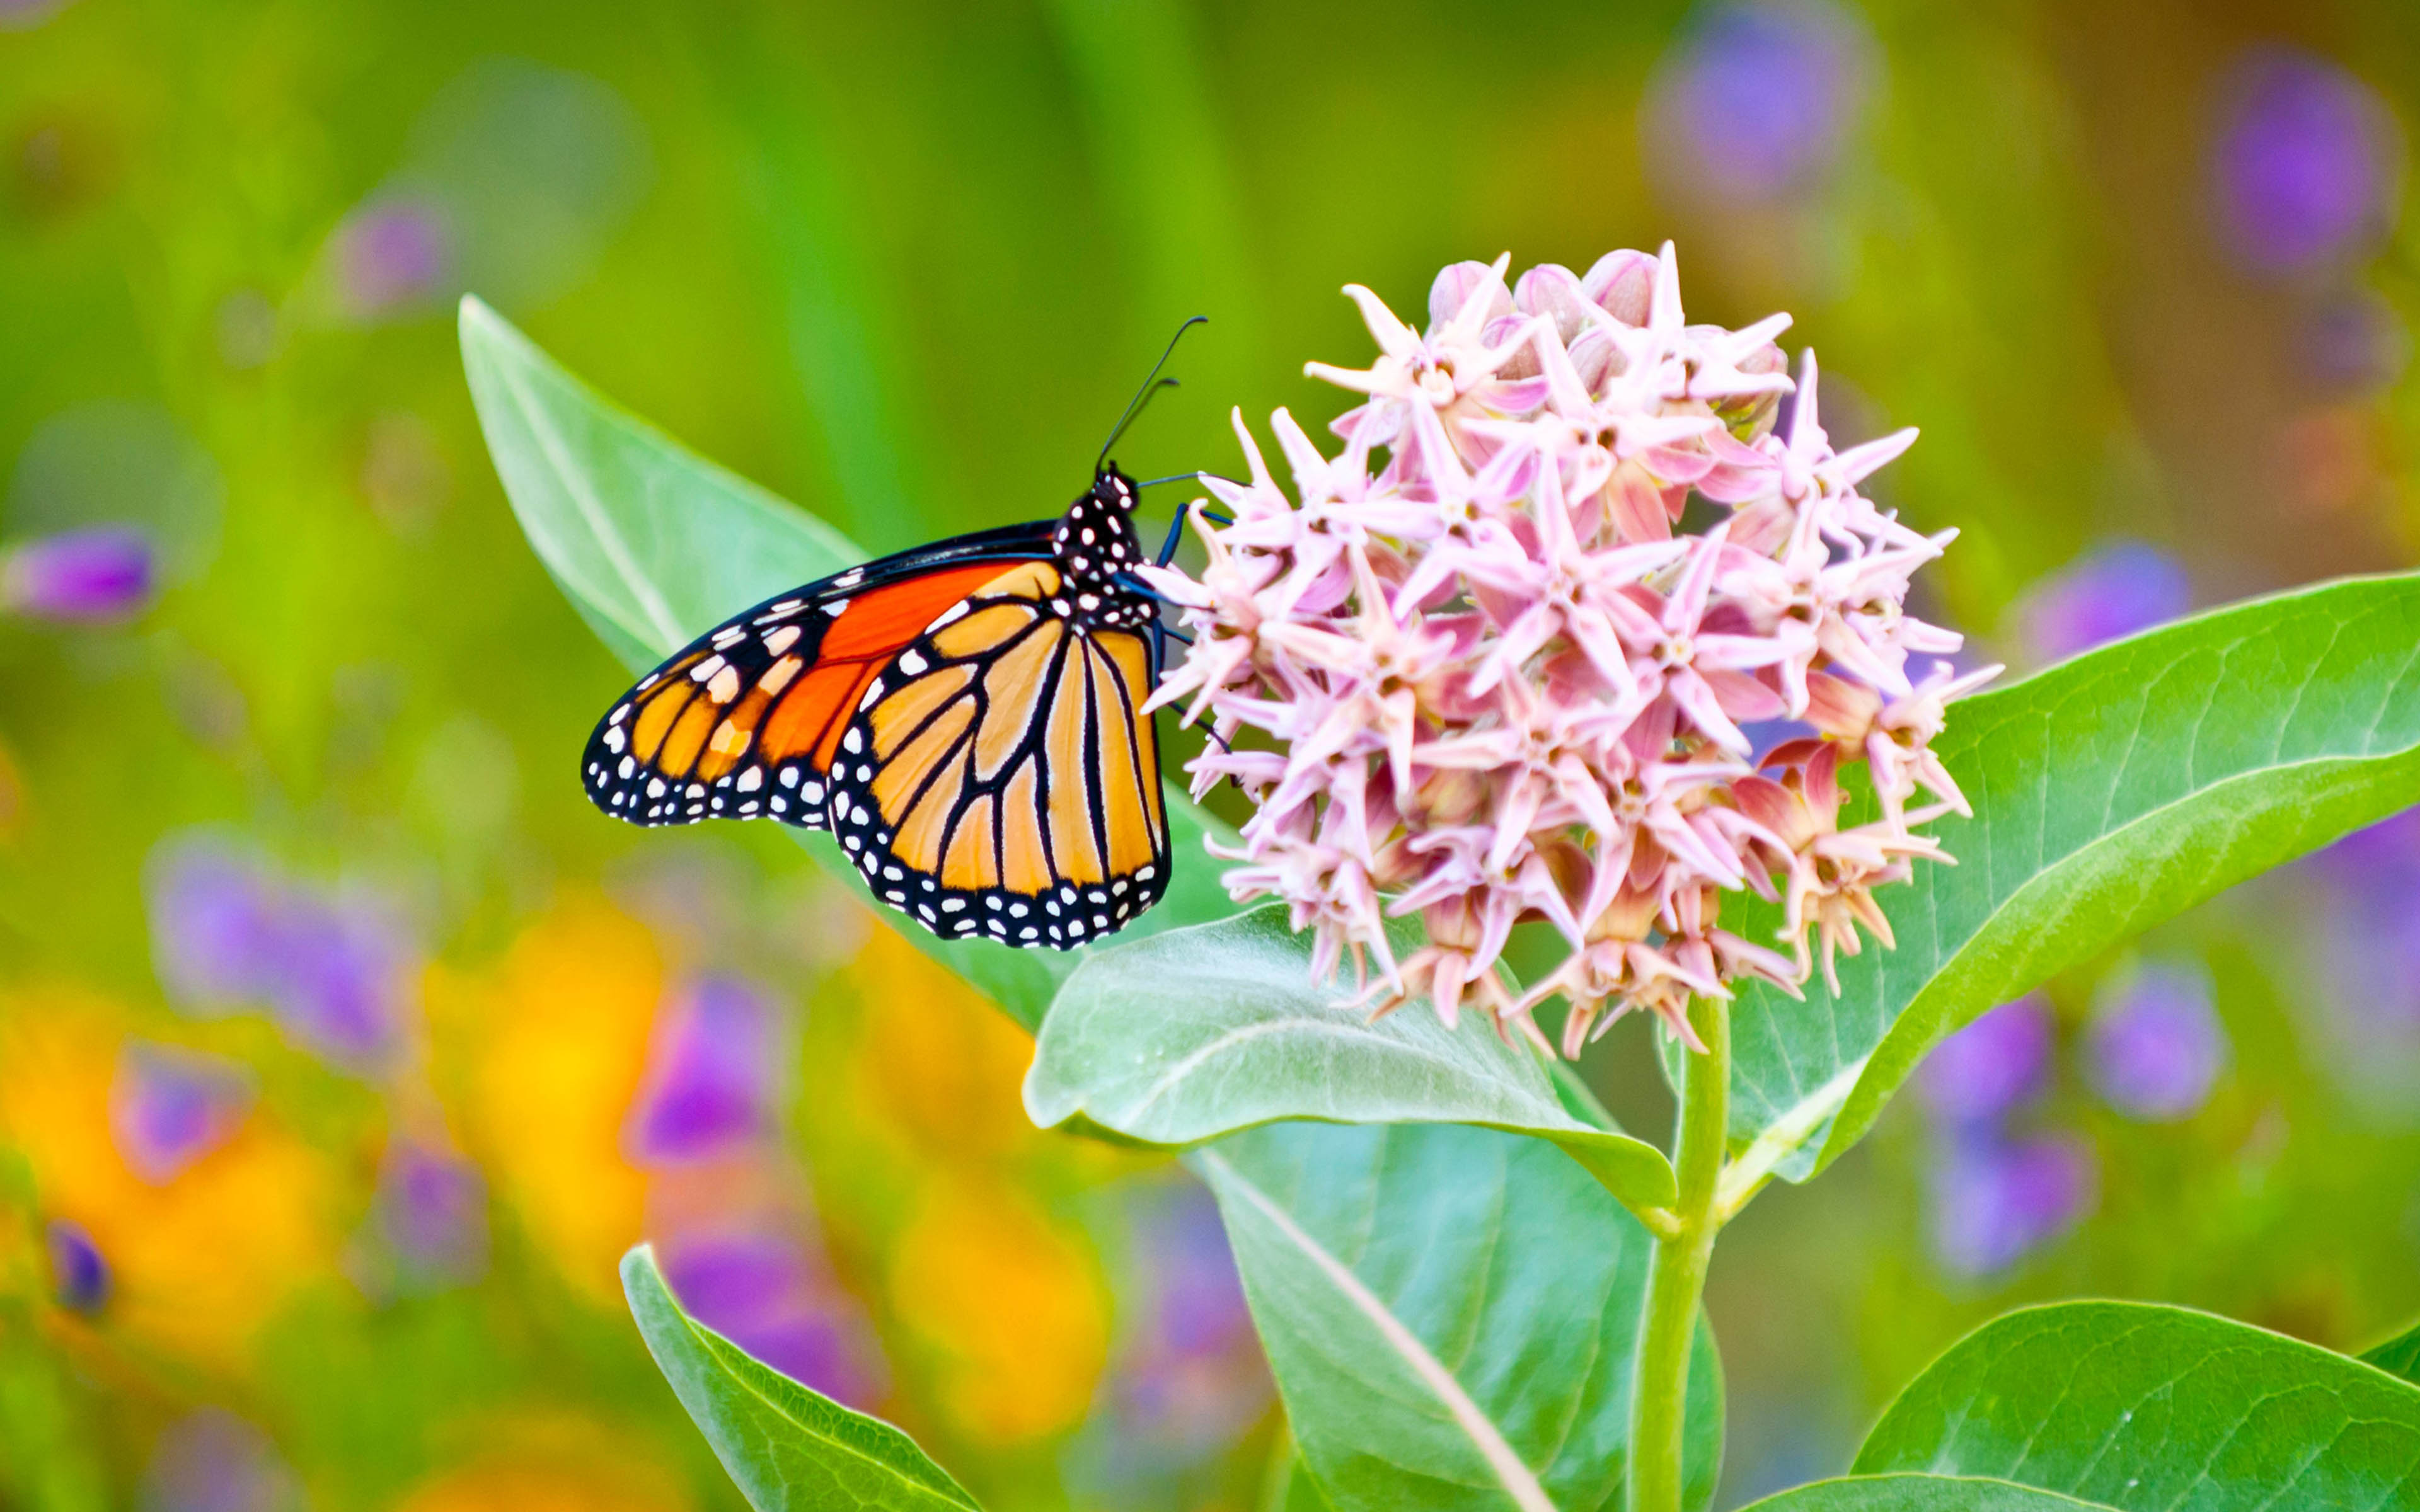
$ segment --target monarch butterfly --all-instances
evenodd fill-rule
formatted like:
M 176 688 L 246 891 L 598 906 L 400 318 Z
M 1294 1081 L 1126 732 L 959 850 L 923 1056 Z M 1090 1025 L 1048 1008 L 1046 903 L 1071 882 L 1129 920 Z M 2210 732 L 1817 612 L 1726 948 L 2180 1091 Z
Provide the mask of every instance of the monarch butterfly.
M 1058 517 L 963 535 L 853 567 L 748 609 L 698 639 L 637 683 L 597 723 L 582 759 L 585 792 L 605 813 L 645 826 L 756 816 L 833 832 L 876 895 L 940 935 L 1064 949 L 1110 934 L 1160 900 L 1171 861 L 1154 725 L 1141 707 L 1159 676 L 1163 636 L 1156 598 L 1131 570 L 1147 558 L 1132 520 L 1141 489 L 1107 455 L 1157 389 L 1175 383 L 1155 368 L 1097 457 L 1092 485 Z

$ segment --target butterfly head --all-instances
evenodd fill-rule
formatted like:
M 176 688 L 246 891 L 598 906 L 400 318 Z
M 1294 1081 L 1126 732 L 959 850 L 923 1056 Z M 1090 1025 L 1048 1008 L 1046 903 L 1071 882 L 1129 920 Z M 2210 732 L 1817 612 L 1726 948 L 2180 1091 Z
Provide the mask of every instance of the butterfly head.
M 1096 467 L 1094 481 L 1087 495 L 1118 515 L 1132 516 L 1140 501 L 1140 486 L 1120 469 L 1114 461 L 1105 461 Z
M 1070 504 L 1052 532 L 1053 554 L 1080 603 L 1085 594 L 1122 597 L 1115 587 L 1118 577 L 1148 560 L 1141 548 L 1132 519 L 1140 496 L 1136 483 L 1110 462 L 1098 467 L 1093 485 Z

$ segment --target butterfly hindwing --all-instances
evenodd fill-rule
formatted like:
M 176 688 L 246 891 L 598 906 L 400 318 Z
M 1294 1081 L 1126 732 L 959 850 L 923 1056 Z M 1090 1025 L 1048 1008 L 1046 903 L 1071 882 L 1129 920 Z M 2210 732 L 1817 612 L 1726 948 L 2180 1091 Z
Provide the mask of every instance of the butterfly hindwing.
M 1059 567 L 1034 561 L 1002 575 L 945 613 L 867 686 L 831 768 L 830 826 L 876 894 L 945 936 L 983 935 L 1014 945 L 1067 948 L 1111 933 L 1159 899 L 1171 861 L 1154 728 L 1141 709 L 1155 678 L 1151 643 L 1142 630 L 1089 624 L 1069 612 Z
M 693 823 L 708 817 L 770 817 L 803 827 L 826 826 L 830 769 L 850 717 L 882 671 L 939 616 L 986 582 L 1047 549 L 1048 521 L 982 533 L 854 567 L 756 606 L 706 633 L 640 682 L 598 722 L 582 757 L 583 786 L 600 809 L 633 823 L 651 825 Z

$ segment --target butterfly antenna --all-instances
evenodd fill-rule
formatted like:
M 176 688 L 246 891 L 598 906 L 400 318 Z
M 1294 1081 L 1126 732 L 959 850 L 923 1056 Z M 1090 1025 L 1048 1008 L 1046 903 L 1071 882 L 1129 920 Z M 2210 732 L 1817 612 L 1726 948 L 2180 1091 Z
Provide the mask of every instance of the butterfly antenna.
M 1160 375 L 1185 333 L 1195 324 L 1206 323 L 1207 316 L 1196 315 L 1184 321 L 1102 446 L 1096 458 L 1096 471 L 1106 462 L 1109 452 L 1160 388 L 1178 386 L 1175 378 L 1161 378 Z

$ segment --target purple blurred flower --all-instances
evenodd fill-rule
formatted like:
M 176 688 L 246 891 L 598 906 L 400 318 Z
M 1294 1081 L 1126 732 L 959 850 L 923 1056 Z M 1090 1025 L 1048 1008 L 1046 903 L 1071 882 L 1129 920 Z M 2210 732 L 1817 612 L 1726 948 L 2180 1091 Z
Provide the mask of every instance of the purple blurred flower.
M 123 525 L 104 525 L 61 532 L 17 545 L 0 562 L 0 607 L 28 617 L 59 622 L 101 623 L 126 619 L 141 611 L 151 601 L 158 569 L 150 538 L 139 529 Z
M 2140 1121 L 2163 1122 L 2187 1118 L 2204 1105 L 2228 1057 L 2228 1041 L 2213 1007 L 2211 981 L 2199 969 L 2154 964 L 2142 969 L 2109 994 L 2098 1008 L 2086 1037 L 2092 1083 L 2105 1102 L 2119 1112 Z
M 382 1165 L 377 1203 L 377 1222 L 388 1244 L 411 1278 L 428 1283 L 454 1284 L 473 1281 L 487 1269 L 489 1240 L 486 1185 L 478 1168 L 441 1143 L 397 1136 L 390 1142 Z
M 2016 608 L 2021 632 L 2033 656 L 2043 662 L 2055 661 L 2184 614 L 2190 607 L 2190 585 L 2181 566 L 2167 553 L 2141 542 L 2120 541 L 2104 545 L 2026 590 Z
M 437 298 L 449 279 L 455 259 L 454 239 L 445 214 L 434 201 L 399 195 L 366 203 L 350 214 L 336 234 L 341 299 L 348 313 L 358 318 L 375 317 Z
M 708 977 L 674 1005 L 658 1025 L 647 1076 L 632 1111 L 626 1137 L 634 1158 L 643 1164 L 666 1165 L 708 1158 L 767 1132 L 770 1125 L 777 1024 L 773 1004 L 751 984 L 728 977 Z
M 1836 164 L 1847 141 L 1864 91 L 1867 49 L 1854 23 L 1829 5 L 1758 3 L 1725 6 L 1712 12 L 1665 65 L 1649 99 L 1652 137 L 1669 145 L 1684 160 L 1673 165 L 1684 190 L 1732 202 L 1764 202 L 1795 197 L 1821 186 Z
M 380 900 L 366 893 L 326 897 L 287 884 L 263 862 L 223 840 L 207 836 L 172 838 L 155 852 L 147 882 L 155 963 L 164 986 L 190 1010 L 265 1003 L 290 1037 L 323 1057 L 358 1070 L 382 1063 L 397 1046 L 404 1027 L 413 957 L 409 938 Z
M 1148 1464 L 1188 1463 L 1224 1444 L 1264 1411 L 1272 1389 L 1258 1348 L 1243 1289 L 1215 1204 L 1204 1190 L 1189 1186 L 1142 1207 L 1137 1216 L 1135 1265 L 1138 1282 L 1149 1288 L 1150 1307 L 1123 1349 L 1109 1397 L 1114 1443 L 1107 1453 L 1121 1473 L 1137 1474 Z
M 1165 1350 L 1187 1356 L 1221 1352 L 1250 1334 L 1251 1322 L 1243 1288 L 1217 1208 L 1206 1193 L 1188 1191 L 1187 1200 L 1171 1204 L 1151 1234 L 1148 1248 L 1157 1275 L 1156 1341 Z
M 2299 869 L 2308 888 L 2305 950 L 2314 975 L 2322 987 L 2307 1027 L 2321 1036 L 2335 1077 L 2374 1117 L 2397 1124 L 2412 1122 L 2416 1107 L 2409 1090 L 2420 1072 L 2420 810 L 2412 810 L 2346 837 L 2312 856 Z
M 164 841 L 153 853 L 147 874 L 148 911 L 156 970 L 171 995 L 189 1008 L 206 1009 L 267 998 L 274 989 L 283 946 L 283 890 L 258 859 L 213 838 L 186 836 Z
M 1947 1139 L 1937 1157 L 1932 1178 L 1932 1240 L 1936 1257 L 1947 1269 L 1962 1275 L 1980 1276 L 2000 1271 L 2065 1232 L 2089 1209 L 2095 1196 L 2096 1173 L 2090 1152 L 2078 1139 L 2060 1135 L 2011 1140 L 1987 1130 L 1968 1130 Z
M 2298 51 L 2263 47 L 2243 57 L 2230 76 L 2212 155 L 2213 185 L 2221 227 L 2238 257 L 2257 271 L 2289 274 L 2337 260 L 2378 237 L 2392 222 L 2400 155 L 2399 131 L 2391 112 L 2376 92 L 2330 60 Z
M 111 1090 L 110 1112 L 113 1134 L 119 1154 L 141 1179 L 155 1185 L 165 1183 L 225 1140 L 239 1125 L 254 1099 L 249 1078 L 240 1065 L 214 1056 L 133 1041 L 123 1051 Z
M 105 1304 L 111 1291 L 111 1275 L 107 1263 L 87 1232 L 80 1226 L 66 1220 L 54 1220 L 46 1226 L 45 1240 L 51 1270 L 53 1294 L 59 1306 L 86 1315 L 96 1314 Z
M 2038 1094 L 2045 1082 L 2054 1045 L 2055 1028 L 2049 1006 L 2036 994 L 1992 1010 L 1940 1043 L 1921 1065 L 1917 1086 L 1929 1108 L 1953 1125 L 1971 1126 L 1999 1119 Z
M 446 214 L 434 200 L 409 195 L 398 195 L 367 201 L 349 215 L 334 236 L 340 300 L 346 313 L 356 318 L 374 318 L 411 305 L 427 303 L 441 294 L 450 278 L 456 258 L 455 239 Z
M 830 1282 L 796 1236 L 766 1229 L 735 1229 L 683 1237 L 661 1245 L 666 1281 L 688 1312 L 768 1365 L 835 1400 L 861 1408 L 876 1403 L 885 1387 L 885 1368 L 854 1302 Z
M 73 0 L 0 0 L 0 31 L 26 31 L 37 27 L 66 8 Z
M 296 893 L 287 899 L 271 998 L 282 1026 L 299 1041 L 332 1060 L 356 1067 L 376 1066 L 395 1050 L 403 1026 L 411 951 L 401 930 L 375 901 L 365 898 L 328 900 Z
M 300 1503 L 293 1476 L 266 1438 L 249 1424 L 219 1409 L 202 1409 L 174 1422 L 163 1431 L 153 1450 L 143 1498 L 144 1512 L 275 1512 Z
M 2336 943 L 2325 955 L 2329 974 L 2343 995 L 2369 1020 L 2398 1022 L 2408 1028 L 2420 1029 L 2420 809 L 2415 809 L 2345 837 L 2314 856 L 2309 865 L 2329 895 L 2319 912 L 2323 933 Z

